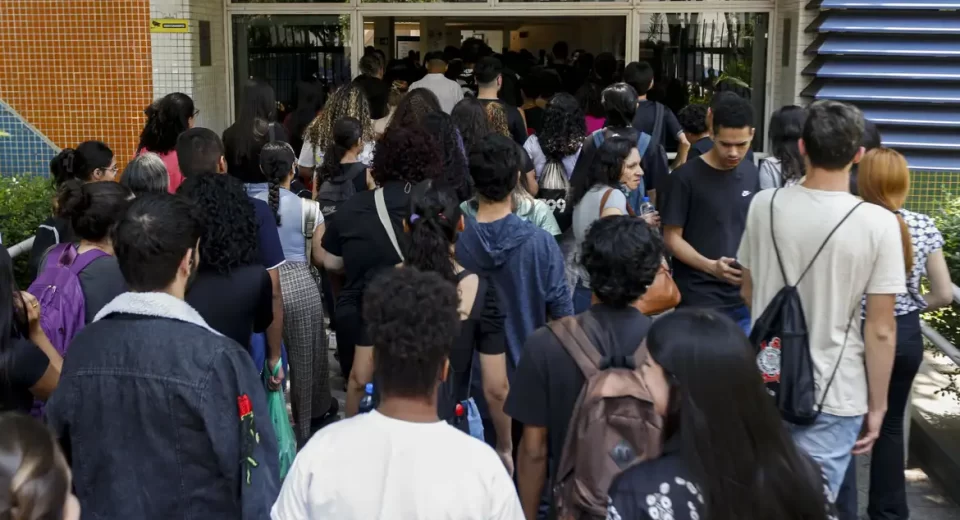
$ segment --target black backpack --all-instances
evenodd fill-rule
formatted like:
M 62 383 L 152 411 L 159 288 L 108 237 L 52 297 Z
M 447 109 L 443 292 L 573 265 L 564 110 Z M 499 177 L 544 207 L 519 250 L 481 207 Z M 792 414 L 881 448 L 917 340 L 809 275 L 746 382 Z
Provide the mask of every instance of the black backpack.
M 663 144 L 664 142 L 663 130 L 664 122 L 664 114 L 665 106 L 658 102 L 654 102 L 655 106 L 655 124 L 651 136 L 651 142 L 655 149 L 658 159 L 663 165 L 663 172 L 669 172 L 669 158 Z
M 335 213 L 339 206 L 351 197 L 357 192 L 354 182 L 357 175 L 365 175 L 367 168 L 365 164 L 359 162 L 353 164 L 347 172 L 334 178 L 325 180 L 317 189 L 317 201 L 320 205 L 321 211 L 326 218 Z
M 848 322 L 847 330 L 837 363 L 829 378 L 820 403 L 816 403 L 817 385 L 815 381 L 807 326 L 798 287 L 835 232 L 863 202 L 853 207 L 830 232 L 794 285 L 789 283 L 774 232 L 774 201 L 779 189 L 771 196 L 770 215 L 771 236 L 778 263 L 785 285 L 772 299 L 754 325 L 750 334 L 750 341 L 757 353 L 756 359 L 768 392 L 774 399 L 777 407 L 785 421 L 798 425 L 811 425 L 820 414 L 828 391 L 835 377 L 845 349 L 852 316 Z M 860 308 L 856 305 L 854 312 Z
M 469 433 L 466 416 L 460 417 L 456 416 L 456 405 L 471 399 L 470 393 L 473 381 L 473 376 L 474 363 L 478 355 L 474 349 L 470 357 L 470 361 L 463 372 L 458 372 L 451 366 L 447 379 L 440 384 L 438 391 L 437 409 L 438 417 L 464 432 Z M 489 284 L 487 279 L 483 276 L 478 276 L 478 285 L 475 299 L 469 318 L 473 320 L 479 320 L 483 311 L 485 298 L 488 290 L 494 290 Z M 470 274 L 467 270 L 462 272 L 458 280 Z M 466 385 L 462 384 L 466 377 Z M 466 389 L 464 394 L 462 388 Z

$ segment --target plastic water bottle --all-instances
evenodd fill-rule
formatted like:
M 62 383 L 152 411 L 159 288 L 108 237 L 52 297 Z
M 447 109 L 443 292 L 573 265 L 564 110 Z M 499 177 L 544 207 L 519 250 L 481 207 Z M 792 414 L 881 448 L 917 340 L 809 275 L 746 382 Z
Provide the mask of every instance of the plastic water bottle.
M 374 387 L 373 383 L 367 383 L 365 386 L 365 394 L 362 398 L 359 404 L 359 413 L 368 413 L 374 409 Z
M 644 196 L 640 205 L 639 210 L 639 215 L 641 216 L 652 213 L 656 211 L 655 207 L 650 201 L 649 196 Z

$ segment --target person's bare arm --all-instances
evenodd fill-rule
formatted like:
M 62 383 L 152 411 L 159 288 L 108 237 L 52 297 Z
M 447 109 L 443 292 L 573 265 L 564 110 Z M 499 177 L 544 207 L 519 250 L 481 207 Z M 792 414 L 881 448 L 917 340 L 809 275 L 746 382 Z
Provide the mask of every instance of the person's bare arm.
M 741 271 L 732 267 L 734 259 L 725 257 L 714 260 L 706 258 L 694 249 L 683 237 L 683 228 L 676 226 L 664 226 L 664 237 L 667 247 L 676 259 L 693 268 L 712 275 L 734 285 L 740 285 L 742 281 L 741 276 Z
M 868 294 L 866 298 L 866 317 L 864 329 L 865 357 L 868 387 L 868 412 L 861 437 L 854 446 L 854 454 L 868 453 L 879 436 L 884 416 L 887 410 L 887 400 L 889 384 L 896 350 L 896 322 L 894 314 L 895 294 Z
M 539 190 L 539 186 L 536 178 L 536 174 L 535 170 L 531 170 L 525 173 L 526 179 L 526 184 L 528 188 L 528 192 L 535 198 Z
M 351 417 L 357 414 L 359 410 L 359 405 L 364 393 L 365 385 L 373 380 L 374 365 L 373 360 L 373 346 L 361 346 L 357 345 L 355 351 L 353 365 L 348 379 L 345 416 Z
M 331 273 L 339 274 L 344 272 L 344 262 L 342 257 L 334 255 L 324 249 L 322 261 L 324 269 Z
M 273 293 L 272 299 L 273 317 L 273 321 L 267 329 L 266 334 L 268 353 L 268 365 L 271 369 L 281 361 L 281 354 L 283 338 L 283 300 L 278 269 L 272 269 L 267 271 L 270 277 Z M 277 377 L 269 377 L 268 384 L 269 388 L 274 391 L 279 388 L 284 375 L 283 367 L 281 366 Z
M 536 520 L 542 491 L 547 477 L 547 464 L 548 440 L 547 427 L 525 426 L 523 432 L 518 455 L 518 490 L 521 504 L 526 520 Z
M 944 307 L 951 304 L 953 300 L 953 285 L 948 267 L 942 250 L 936 250 L 927 257 L 926 268 L 930 291 L 924 294 L 923 297 L 927 304 L 927 311 L 934 310 Z
M 311 191 L 312 195 L 311 200 L 316 200 L 317 190 L 316 180 L 314 176 L 315 167 L 306 167 L 301 165 L 299 168 L 299 175 L 302 180 L 310 179 L 312 186 Z
M 684 132 L 682 132 L 677 136 L 678 142 L 678 147 L 672 168 L 675 169 L 682 165 L 686 162 L 691 145 Z
M 504 406 L 509 390 L 509 384 L 506 369 L 506 354 L 500 354 L 490 355 L 486 354 L 479 354 L 481 368 L 483 391 L 497 436 L 498 441 L 496 450 L 512 477 L 513 473 L 513 462 L 512 423 L 511 418 L 504 412 Z
M 322 246 L 322 239 L 325 232 L 325 224 L 322 223 L 316 226 L 311 242 L 311 263 L 318 268 L 324 267 L 324 257 L 326 253 Z
M 742 268 L 742 282 L 740 294 L 747 308 L 751 310 L 752 296 L 752 280 L 750 270 L 746 268 Z

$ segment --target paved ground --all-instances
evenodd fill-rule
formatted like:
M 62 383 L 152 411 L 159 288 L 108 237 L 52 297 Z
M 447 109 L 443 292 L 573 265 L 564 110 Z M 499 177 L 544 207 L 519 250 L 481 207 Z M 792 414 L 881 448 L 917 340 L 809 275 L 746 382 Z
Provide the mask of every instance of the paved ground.
M 906 470 L 908 500 L 912 520 L 960 520 L 960 507 L 943 494 L 941 487 L 930 479 L 920 468 L 911 468 Z M 862 519 L 866 519 L 867 494 L 869 486 L 869 458 L 862 456 L 858 462 L 858 476 L 859 498 L 858 503 L 860 507 Z M 335 345 L 334 338 L 331 344 L 330 366 L 331 370 L 331 384 L 334 395 L 340 402 L 342 411 L 345 406 L 345 381 L 339 370 L 339 364 L 333 356 Z

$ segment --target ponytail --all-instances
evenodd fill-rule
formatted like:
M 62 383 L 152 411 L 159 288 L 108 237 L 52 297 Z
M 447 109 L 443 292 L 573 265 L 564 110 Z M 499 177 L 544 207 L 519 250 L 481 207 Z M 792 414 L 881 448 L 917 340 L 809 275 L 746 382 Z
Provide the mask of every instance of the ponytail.
M 859 195 L 867 202 L 875 204 L 895 213 L 900 226 L 902 249 L 907 274 L 912 272 L 914 261 L 912 239 L 908 226 L 903 218 L 898 212 L 906 198 L 909 191 L 909 170 L 906 160 L 900 153 L 888 148 L 880 147 L 869 151 L 863 158 L 858 166 L 858 174 L 857 179 Z
M 280 196 L 279 192 L 280 184 L 289 177 L 296 162 L 296 156 L 291 146 L 285 142 L 273 141 L 264 145 L 261 151 L 260 160 L 260 167 L 268 183 L 268 204 L 275 217 L 277 225 L 281 225 L 281 218 L 279 212 Z
M 411 196 L 411 211 L 407 221 L 410 238 L 410 245 L 406 257 L 406 264 L 424 271 L 436 272 L 452 283 L 457 284 L 457 278 L 454 269 L 454 259 L 451 246 L 456 242 L 459 224 L 462 215 L 456 194 L 449 188 L 435 185 L 433 181 L 428 180 L 416 185 Z
M 340 172 L 340 164 L 347 152 L 361 142 L 364 131 L 363 126 L 358 119 L 351 117 L 344 117 L 334 122 L 332 130 L 332 136 L 324 152 L 323 162 L 319 167 L 317 178 L 318 184 L 336 177 Z
M 71 180 L 78 180 L 84 182 L 92 180 L 94 172 L 99 169 L 104 170 L 108 169 L 114 157 L 112 150 L 105 144 L 98 141 L 86 141 L 79 144 L 76 149 L 68 148 L 64 149 L 50 161 L 50 169 L 55 186 L 59 187 Z

